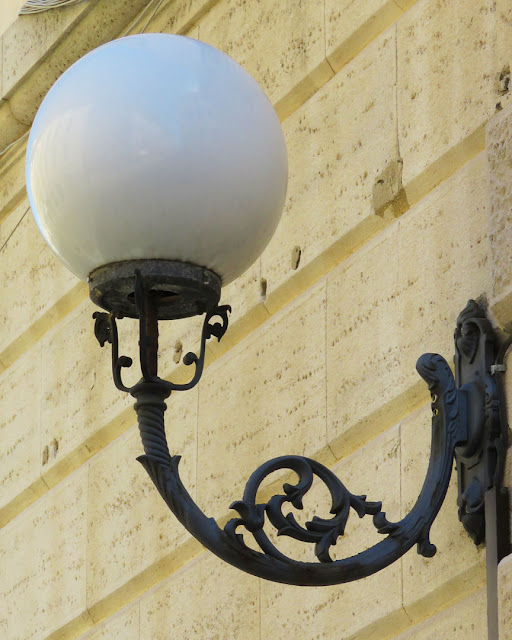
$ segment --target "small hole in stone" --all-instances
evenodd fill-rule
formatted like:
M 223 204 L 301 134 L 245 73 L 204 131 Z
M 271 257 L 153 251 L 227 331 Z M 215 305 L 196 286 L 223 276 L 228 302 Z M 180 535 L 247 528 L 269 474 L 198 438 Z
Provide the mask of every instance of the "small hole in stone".
M 267 294 L 267 281 L 265 278 L 261 278 L 260 283 L 260 295 L 262 299 L 265 299 Z
M 299 246 L 295 246 L 292 251 L 291 258 L 291 266 L 293 270 L 299 269 L 298 268 L 300 263 L 301 255 L 301 247 Z
M 511 73 L 510 68 L 507 64 L 502 70 L 498 78 L 498 95 L 504 95 L 508 93 L 510 89 Z
M 173 361 L 178 365 L 181 359 L 183 348 L 182 342 L 178 339 L 175 344 L 173 357 Z

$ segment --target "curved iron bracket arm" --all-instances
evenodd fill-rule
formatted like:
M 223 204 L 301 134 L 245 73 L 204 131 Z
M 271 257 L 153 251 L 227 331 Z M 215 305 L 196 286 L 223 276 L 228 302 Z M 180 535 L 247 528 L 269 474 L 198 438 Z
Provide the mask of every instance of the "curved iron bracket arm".
M 425 354 L 419 358 L 416 369 L 428 385 L 432 400 L 432 433 L 430 462 L 422 489 L 412 510 L 399 522 L 389 522 L 380 502 L 368 501 L 365 495 L 352 494 L 328 468 L 316 461 L 302 456 L 282 456 L 264 463 L 249 477 L 242 499 L 230 505 L 239 514 L 221 528 L 201 511 L 184 487 L 179 474 L 180 456 L 171 456 L 167 445 L 164 422 L 165 401 L 173 390 L 186 390 L 197 384 L 203 370 L 206 340 L 214 335 L 219 341 L 227 330 L 229 306 L 217 307 L 206 314 L 201 339 L 200 355 L 186 354 L 184 364 L 195 364 L 195 373 L 189 384 L 175 384 L 157 377 L 155 359 L 158 348 L 157 316 L 148 324 L 148 311 L 151 307 L 151 292 L 145 292 L 140 272 L 137 276 L 136 294 L 140 317 L 140 344 L 142 379 L 130 389 L 121 382 L 120 369 L 131 364 L 130 359 L 118 356 L 116 321 L 112 315 L 96 312 L 96 335 L 102 345 L 107 341 L 112 343 L 113 376 L 117 387 L 133 394 L 145 455 L 138 458 L 171 510 L 188 531 L 207 548 L 227 562 L 256 576 L 281 583 L 312 586 L 331 585 L 351 581 L 371 575 L 391 564 L 416 545 L 420 554 L 430 558 L 437 552 L 429 537 L 430 529 L 444 501 L 449 484 L 455 455 L 459 474 L 459 517 L 476 543 L 482 542 L 483 496 L 487 488 L 501 482 L 507 427 L 501 424 L 495 371 L 490 372 L 496 361 L 497 338 L 479 306 L 472 300 L 459 317 L 456 332 L 455 379 L 446 360 L 437 354 Z M 381 542 L 355 556 L 333 561 L 329 552 L 344 533 L 351 508 L 361 518 L 370 514 L 377 532 L 385 536 Z M 314 517 L 303 526 L 284 508 L 288 503 L 301 510 L 304 497 L 311 487 L 315 476 L 327 486 L 331 497 L 331 518 Z M 264 529 L 266 518 L 280 536 L 288 536 L 313 545 L 318 562 L 301 562 L 284 555 L 271 541 Z M 258 488 L 269 474 L 280 470 L 294 471 L 298 478 L 295 484 L 284 483 L 282 492 L 263 504 L 257 501 Z M 252 535 L 260 550 L 256 552 L 246 544 L 240 530 Z M 217 316 L 222 322 L 212 323 Z

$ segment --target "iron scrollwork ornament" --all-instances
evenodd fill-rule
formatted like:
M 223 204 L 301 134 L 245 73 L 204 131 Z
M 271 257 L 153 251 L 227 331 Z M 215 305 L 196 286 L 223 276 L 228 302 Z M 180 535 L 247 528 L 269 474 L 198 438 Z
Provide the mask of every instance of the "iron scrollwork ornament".
M 158 378 L 157 371 L 158 328 L 151 292 L 145 290 L 144 281 L 139 271 L 136 275 L 135 298 L 139 312 L 142 379 L 130 389 L 121 382 L 121 369 L 131 365 L 131 359 L 118 355 L 118 335 L 113 314 L 95 313 L 95 331 L 100 344 L 111 342 L 113 377 L 118 388 L 133 394 L 144 453 L 138 460 L 148 473 L 167 505 L 188 531 L 206 547 L 226 562 L 259 577 L 282 583 L 314 586 L 329 585 L 352 581 L 375 573 L 398 559 L 415 545 L 422 556 L 432 557 L 437 549 L 429 540 L 430 529 L 444 501 L 449 484 L 455 455 L 459 464 L 459 506 L 460 518 L 477 543 L 481 542 L 482 510 L 478 511 L 479 522 L 472 528 L 468 521 L 474 522 L 472 508 L 480 505 L 481 492 L 492 482 L 499 481 L 500 457 L 506 448 L 506 427 L 500 425 L 497 395 L 490 368 L 496 361 L 496 337 L 479 306 L 472 300 L 459 318 L 456 334 L 456 379 L 445 359 L 436 354 L 424 354 L 417 362 L 417 371 L 428 385 L 432 402 L 432 428 L 431 455 L 425 480 L 417 501 L 410 512 L 397 523 L 388 520 L 380 502 L 368 501 L 366 496 L 351 493 L 328 468 L 316 461 L 302 456 L 282 456 L 264 463 L 249 477 L 242 499 L 230 505 L 239 514 L 222 528 L 202 512 L 185 488 L 179 474 L 180 456 L 169 454 L 164 425 L 165 401 L 172 392 L 190 389 L 198 382 L 203 371 L 206 341 L 211 337 L 222 338 L 228 327 L 229 306 L 215 307 L 205 314 L 199 357 L 188 353 L 183 360 L 186 365 L 195 364 L 195 373 L 188 384 L 177 384 Z M 332 560 L 332 548 L 344 534 L 351 509 L 360 517 L 372 516 L 373 525 L 384 538 L 372 547 L 348 558 Z M 331 498 L 330 518 L 314 517 L 302 526 L 286 508 L 287 503 L 300 510 L 305 496 L 311 488 L 315 477 L 327 487 Z M 265 531 L 267 520 L 279 536 L 287 536 L 312 545 L 318 562 L 303 562 L 288 557 L 275 546 Z M 266 477 L 277 471 L 294 472 L 299 479 L 293 484 L 284 482 L 282 492 L 263 503 L 257 501 L 258 490 Z M 260 550 L 255 550 L 247 545 L 241 531 L 251 535 Z M 474 472 L 475 460 L 486 467 L 481 473 Z M 487 454 L 490 442 L 496 453 Z M 489 471 L 489 456 L 496 463 Z M 472 464 L 473 476 L 466 468 Z M 480 533 L 473 535 L 475 526 Z

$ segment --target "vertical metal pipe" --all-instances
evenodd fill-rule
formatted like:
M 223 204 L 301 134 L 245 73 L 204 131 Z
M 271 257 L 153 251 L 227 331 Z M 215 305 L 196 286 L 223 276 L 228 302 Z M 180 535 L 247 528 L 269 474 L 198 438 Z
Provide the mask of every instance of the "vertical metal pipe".
M 145 307 L 146 311 L 145 318 L 145 323 L 146 351 L 145 356 L 148 367 L 148 374 L 155 377 L 158 375 L 158 340 L 159 336 L 158 325 L 158 307 L 155 298 L 149 290 L 145 295 Z
M 486 558 L 487 602 L 488 636 L 488 640 L 499 640 L 498 584 L 498 565 L 501 559 L 510 554 L 510 534 L 508 489 L 494 486 L 486 492 L 485 497 Z

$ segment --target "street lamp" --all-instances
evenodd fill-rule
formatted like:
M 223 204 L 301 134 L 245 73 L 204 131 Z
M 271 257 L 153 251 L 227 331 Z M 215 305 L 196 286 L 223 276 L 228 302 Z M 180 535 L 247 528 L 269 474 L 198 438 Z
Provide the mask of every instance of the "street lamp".
M 229 306 L 218 306 L 221 287 L 237 278 L 257 259 L 274 233 L 284 205 L 287 180 L 287 158 L 283 134 L 273 108 L 254 80 L 228 56 L 201 42 L 178 36 L 150 34 L 119 39 L 91 52 L 63 74 L 45 98 L 34 121 L 27 149 L 27 188 L 34 216 L 48 244 L 73 273 L 89 282 L 91 299 L 107 312 L 95 312 L 95 333 L 101 345 L 111 342 L 113 377 L 118 388 L 133 395 L 145 454 L 138 458 L 171 510 L 193 536 L 221 558 L 247 572 L 278 582 L 305 585 L 325 585 L 346 582 L 373 574 L 397 559 L 417 543 L 420 554 L 431 558 L 437 549 L 429 540 L 429 531 L 446 495 L 455 455 L 459 477 L 459 518 L 477 545 L 485 540 L 490 491 L 498 504 L 507 498 L 501 490 L 507 437 L 501 379 L 507 342 L 501 346 L 482 308 L 472 300 L 458 318 L 455 336 L 455 379 L 447 362 L 438 354 L 424 354 L 416 367 L 430 388 L 433 409 L 431 458 L 423 487 L 413 510 L 399 522 L 389 522 L 379 503 L 351 493 L 327 467 L 303 456 L 283 456 L 265 463 L 249 477 L 242 499 L 231 506 L 239 514 L 221 528 L 198 508 L 180 480 L 177 457 L 169 453 L 164 426 L 165 401 L 173 391 L 188 390 L 200 381 L 208 338 L 221 339 L 228 327 Z M 158 377 L 158 322 L 205 314 L 199 355 L 188 353 L 183 362 L 194 367 L 189 383 L 176 384 Z M 368 514 L 384 540 L 353 557 L 333 561 L 329 552 L 345 529 L 351 508 L 361 517 Z M 139 318 L 141 380 L 130 388 L 124 385 L 121 371 L 133 361 L 119 354 L 116 317 Z M 299 509 L 316 475 L 332 495 L 331 518 L 314 517 L 303 526 L 285 509 L 287 502 Z M 279 534 L 314 544 L 318 562 L 298 562 L 279 551 L 264 530 L 266 518 Z M 278 470 L 294 471 L 299 479 L 264 504 L 258 502 L 257 491 L 265 477 Z M 249 548 L 240 530 L 251 533 L 260 550 Z

